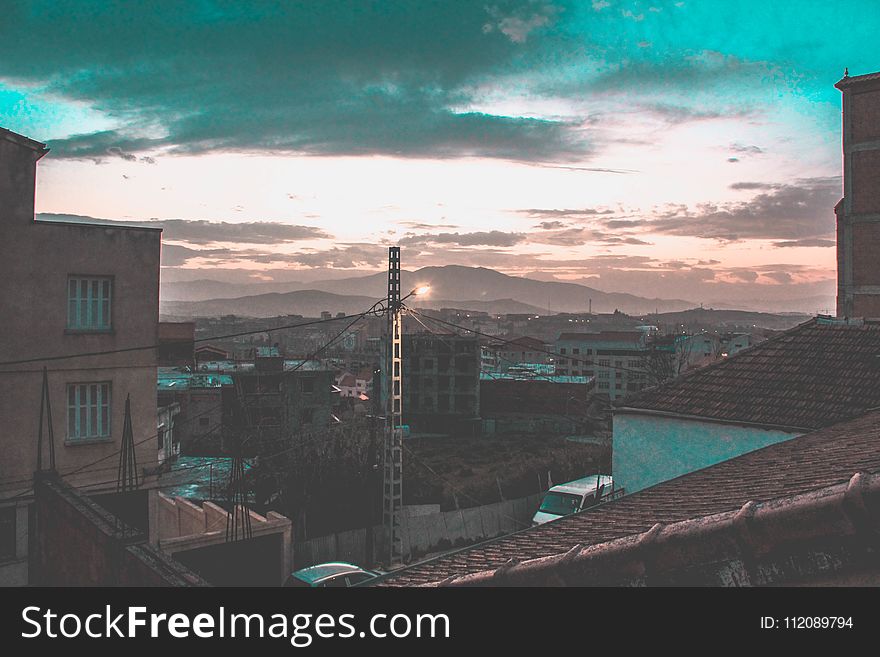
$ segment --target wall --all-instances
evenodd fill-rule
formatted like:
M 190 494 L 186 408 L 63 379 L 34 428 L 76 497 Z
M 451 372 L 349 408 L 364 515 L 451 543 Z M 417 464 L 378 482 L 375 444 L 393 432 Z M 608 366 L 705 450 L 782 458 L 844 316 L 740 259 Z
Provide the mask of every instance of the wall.
M 441 512 L 438 505 L 405 506 L 401 530 L 404 554 L 420 555 L 474 543 L 529 527 L 544 494 L 539 494 L 477 507 Z M 348 561 L 362 566 L 369 567 L 383 560 L 385 553 L 383 549 L 383 526 L 357 529 L 294 543 L 294 568 L 298 569 L 319 563 L 338 560 Z
M 623 487 L 628 495 L 653 485 L 763 447 L 795 437 L 800 434 L 757 428 L 618 411 L 613 418 L 613 445 L 612 472 L 616 487 Z
M 117 522 L 105 508 L 55 477 L 43 476 L 35 484 L 34 504 L 36 521 L 33 530 L 31 584 L 61 586 L 199 586 L 207 584 L 193 573 L 149 545 L 145 534 Z

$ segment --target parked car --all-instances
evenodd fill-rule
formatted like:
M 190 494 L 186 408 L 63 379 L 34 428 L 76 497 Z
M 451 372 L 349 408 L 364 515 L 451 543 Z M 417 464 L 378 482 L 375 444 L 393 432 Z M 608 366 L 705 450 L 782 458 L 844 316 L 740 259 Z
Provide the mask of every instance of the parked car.
M 610 496 L 614 492 L 612 476 L 597 474 L 551 487 L 544 497 L 541 505 L 532 520 L 533 526 L 541 524 L 582 510 L 599 503 Z
M 294 572 L 287 578 L 284 587 L 347 587 L 355 585 L 378 576 L 381 573 L 361 568 L 354 564 L 342 562 L 335 562 L 315 565 Z

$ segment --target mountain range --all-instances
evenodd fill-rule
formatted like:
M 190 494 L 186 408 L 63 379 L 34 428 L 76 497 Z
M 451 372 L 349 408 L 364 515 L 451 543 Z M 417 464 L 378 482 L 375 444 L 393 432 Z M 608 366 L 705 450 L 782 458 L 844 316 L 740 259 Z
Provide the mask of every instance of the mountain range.
M 411 306 L 433 308 L 454 307 L 498 313 L 603 312 L 621 311 L 632 314 L 679 311 L 695 307 L 695 302 L 678 299 L 649 299 L 625 293 L 607 293 L 576 283 L 536 280 L 511 276 L 486 268 L 449 265 L 402 272 L 401 279 L 404 297 L 412 289 L 424 285 L 430 286 L 430 292 L 423 297 L 412 297 L 409 302 Z M 229 284 L 212 280 L 202 280 L 163 284 L 161 291 L 161 310 L 163 314 L 181 317 L 212 316 L 231 314 L 260 317 L 294 314 L 317 317 L 322 311 L 352 313 L 363 311 L 386 294 L 387 273 L 382 272 L 366 276 L 298 283 L 256 283 L 248 285 Z

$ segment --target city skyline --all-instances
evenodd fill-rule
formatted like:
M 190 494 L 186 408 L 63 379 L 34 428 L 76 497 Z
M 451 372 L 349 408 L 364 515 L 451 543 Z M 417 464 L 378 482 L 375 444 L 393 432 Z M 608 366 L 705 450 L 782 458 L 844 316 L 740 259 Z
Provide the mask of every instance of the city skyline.
M 140 222 L 158 218 L 164 227 L 163 278 L 167 281 L 223 276 L 244 280 L 286 280 L 380 271 L 389 244 L 404 246 L 406 269 L 451 263 L 490 267 L 509 274 L 583 282 L 604 291 L 682 298 L 833 295 L 835 280 L 834 205 L 840 197 L 840 96 L 833 86 L 847 65 L 852 76 L 876 70 L 880 55 L 867 2 L 835 7 L 814 3 L 595 2 L 428 3 L 416 11 L 404 4 L 386 3 L 381 9 L 260 3 L 243 10 L 226 3 L 203 3 L 196 9 L 106 11 L 77 3 L 33 4 L 12 9 L 0 33 L 0 125 L 50 144 L 38 177 L 37 212 Z M 21 41 L 39 29 L 44 38 L 39 49 Z M 828 38 L 844 25 L 852 37 L 846 40 Z

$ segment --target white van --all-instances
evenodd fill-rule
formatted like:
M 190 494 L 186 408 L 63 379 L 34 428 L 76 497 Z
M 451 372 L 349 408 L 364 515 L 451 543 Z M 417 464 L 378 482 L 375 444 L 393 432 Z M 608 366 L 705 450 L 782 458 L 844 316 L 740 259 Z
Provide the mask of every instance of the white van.
M 577 512 L 611 498 L 614 492 L 612 476 L 598 474 L 551 487 L 545 495 L 541 505 L 531 521 L 533 526 L 541 524 Z

